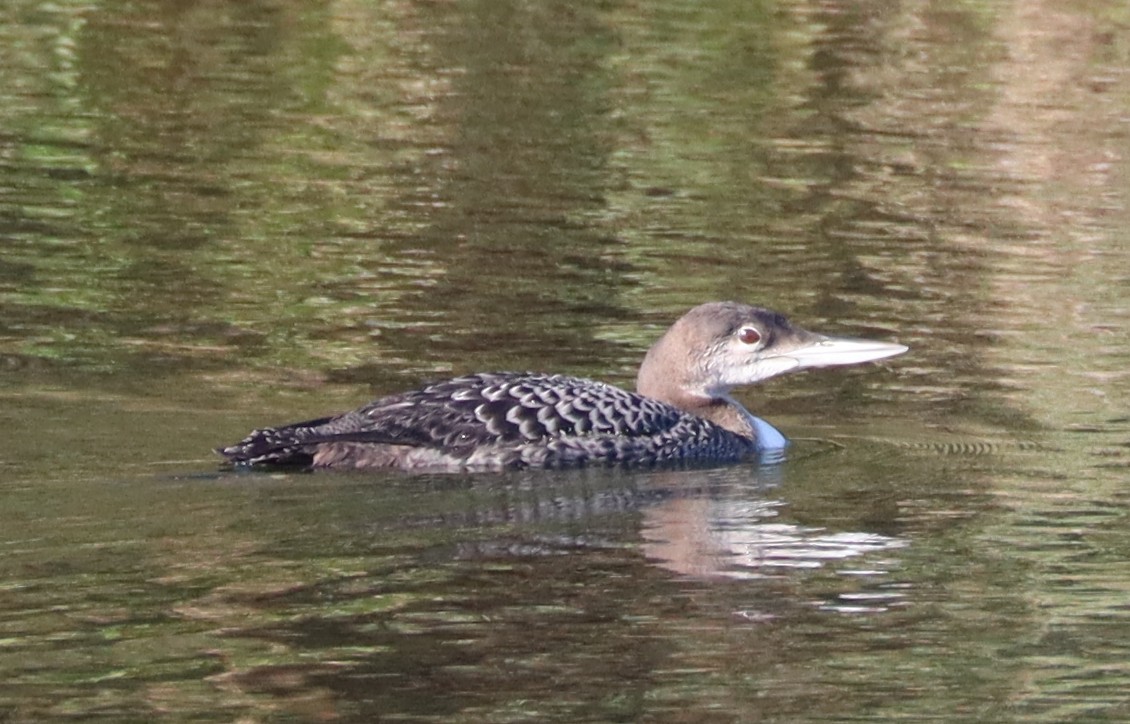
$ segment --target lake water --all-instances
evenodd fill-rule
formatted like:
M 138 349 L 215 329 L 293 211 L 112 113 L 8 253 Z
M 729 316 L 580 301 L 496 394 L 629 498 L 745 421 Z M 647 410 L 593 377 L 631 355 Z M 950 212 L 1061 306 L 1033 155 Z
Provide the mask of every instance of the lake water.
M 0 720 L 485 721 L 1127 720 L 1130 698 L 1130 17 L 1119 3 L 587 2 L 8 1 L 0 9 L 0 638 Z M 502 369 L 572 372 L 630 387 L 644 350 L 686 308 L 718 298 L 779 308 L 808 329 L 907 343 L 912 352 L 877 364 L 780 378 L 740 397 L 796 441 L 785 464 L 688 471 L 585 470 L 494 475 L 232 474 L 211 451 L 258 426 L 315 417 L 454 373 Z

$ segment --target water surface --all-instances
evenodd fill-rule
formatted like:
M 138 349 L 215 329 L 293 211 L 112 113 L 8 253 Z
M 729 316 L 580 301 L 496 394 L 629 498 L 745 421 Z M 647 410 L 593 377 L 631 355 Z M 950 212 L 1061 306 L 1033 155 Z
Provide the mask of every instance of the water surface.
M 680 721 L 905 719 L 1118 720 L 1130 717 L 1129 494 L 1127 178 L 1128 20 L 1119 5 L 979 2 L 951 6 L 820 3 L 314 3 L 16 2 L 0 8 L 0 469 L 0 718 L 144 720 Z M 780 378 L 741 397 L 796 440 L 787 463 L 716 470 L 527 472 L 502 475 L 232 474 L 209 451 L 256 426 L 313 417 L 449 374 L 492 369 L 560 370 L 630 386 L 645 348 L 685 309 L 710 299 L 737 299 L 781 309 L 812 330 L 908 343 L 912 353 L 880 364 Z

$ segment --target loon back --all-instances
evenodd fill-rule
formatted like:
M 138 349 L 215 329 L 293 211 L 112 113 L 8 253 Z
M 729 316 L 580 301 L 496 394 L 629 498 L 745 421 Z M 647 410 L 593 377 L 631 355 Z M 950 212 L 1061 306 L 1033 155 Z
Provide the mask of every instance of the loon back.
M 254 431 L 240 443 L 219 451 L 234 464 L 312 467 L 390 467 L 420 469 L 457 469 L 554 468 L 596 464 L 654 465 L 700 461 L 733 462 L 757 452 L 757 442 L 666 403 L 596 381 L 569 376 L 503 372 L 470 375 L 432 384 L 419 390 L 382 398 L 354 411 L 332 417 Z

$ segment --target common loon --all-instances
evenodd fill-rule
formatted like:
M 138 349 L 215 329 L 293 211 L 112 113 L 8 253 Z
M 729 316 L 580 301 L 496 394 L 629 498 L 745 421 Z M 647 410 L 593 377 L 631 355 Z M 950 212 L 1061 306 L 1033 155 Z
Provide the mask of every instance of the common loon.
M 796 327 L 778 312 L 734 302 L 712 302 L 690 309 L 650 348 L 641 364 L 634 393 L 596 381 L 571 376 L 507 372 L 474 374 L 435 383 L 415 391 L 384 397 L 352 412 L 274 428 L 257 429 L 236 445 L 217 450 L 236 466 L 286 466 L 308 468 L 391 468 L 443 471 L 576 467 L 588 464 L 647 465 L 735 462 L 788 446 L 788 440 L 768 423 L 752 415 L 730 395 L 732 389 L 797 369 L 853 364 L 899 355 L 909 348 L 899 344 L 822 336 Z

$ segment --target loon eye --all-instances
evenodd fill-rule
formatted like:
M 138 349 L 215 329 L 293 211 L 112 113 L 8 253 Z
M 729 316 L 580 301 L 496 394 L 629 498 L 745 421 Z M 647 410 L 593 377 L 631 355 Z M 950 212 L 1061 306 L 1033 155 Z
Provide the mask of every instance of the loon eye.
M 742 327 L 738 333 L 738 337 L 741 342 L 748 345 L 754 345 L 761 341 L 762 337 L 761 333 L 756 329 L 752 327 Z

